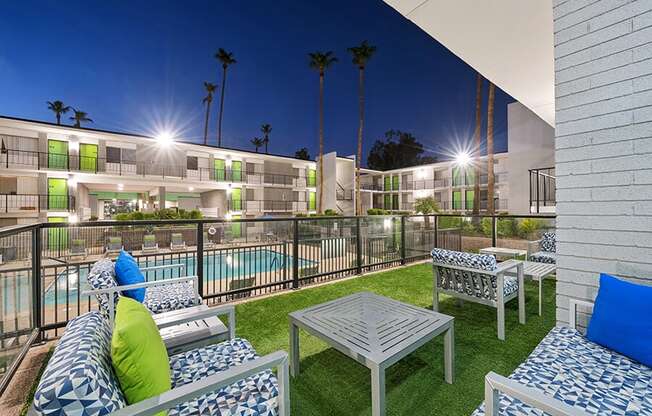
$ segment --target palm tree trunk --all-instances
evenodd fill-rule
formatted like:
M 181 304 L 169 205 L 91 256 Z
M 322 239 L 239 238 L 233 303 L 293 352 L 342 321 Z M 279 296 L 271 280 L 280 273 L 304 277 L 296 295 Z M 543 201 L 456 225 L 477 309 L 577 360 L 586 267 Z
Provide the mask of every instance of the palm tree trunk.
M 204 145 L 207 145 L 207 141 L 208 129 L 209 119 L 211 102 L 209 101 L 207 101 L 206 112 L 205 120 L 204 137 Z
M 494 199 L 494 154 L 493 131 L 494 104 L 495 86 L 491 81 L 489 82 L 487 124 L 487 161 L 488 167 L 487 171 L 488 175 L 488 201 L 487 210 L 490 215 L 495 214 Z
M 267 155 L 268 151 L 268 139 L 266 136 L 265 143 L 265 152 Z
M 481 128 L 482 120 L 481 113 L 482 91 L 483 77 L 479 72 L 477 73 L 476 92 L 476 104 L 474 140 L 475 172 L 473 214 L 475 215 L 479 214 L 480 206 L 480 167 L 479 163 L 481 142 Z
M 226 79 L 226 75 L 227 67 L 223 65 L 223 73 L 221 93 L 220 102 L 220 108 L 218 122 L 218 127 L 217 146 L 221 148 L 222 128 L 222 122 L 224 102 L 225 85 Z
M 324 73 L 320 71 L 319 78 L 320 87 L 319 96 L 319 181 L 318 204 L 318 213 L 322 214 L 323 210 L 323 187 L 324 183 L 323 172 L 323 166 L 324 134 L 324 117 L 323 113 L 324 90 Z
M 362 154 L 363 129 L 364 125 L 364 67 L 360 65 L 359 72 L 359 118 L 358 141 L 357 146 L 356 169 L 356 182 L 355 186 L 356 190 L 356 205 L 355 209 L 356 215 L 361 215 L 362 208 L 361 205 L 360 173 Z
M 60 125 L 61 114 L 57 113 L 56 116 L 57 121 L 57 125 Z

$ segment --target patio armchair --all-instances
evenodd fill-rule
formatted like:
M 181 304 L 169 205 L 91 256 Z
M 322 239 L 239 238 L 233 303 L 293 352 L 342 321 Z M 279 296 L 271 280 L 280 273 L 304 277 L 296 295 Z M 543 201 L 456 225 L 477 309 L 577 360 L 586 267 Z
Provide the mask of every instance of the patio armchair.
M 158 252 L 159 249 L 158 244 L 156 241 L 156 236 L 153 234 L 147 234 L 143 236 L 142 253 L 149 252 L 147 253 L 154 252 Z
M 111 324 L 98 312 L 90 312 L 70 320 L 48 363 L 34 395 L 34 400 L 28 414 L 32 416 L 42 416 L 56 414 L 109 414 L 115 416 L 137 416 L 154 415 L 167 409 L 169 416 L 192 415 L 273 415 L 290 416 L 289 387 L 289 366 L 287 352 L 279 351 L 260 357 L 247 340 L 234 337 L 235 319 L 230 324 L 229 339 L 221 343 L 202 347 L 179 354 L 169 356 L 172 389 L 159 395 L 128 405 L 111 365 Z M 214 308 L 202 313 L 216 315 L 228 313 L 233 309 L 227 306 Z M 171 321 L 156 324 L 161 330 L 168 326 L 183 323 Z
M 171 236 L 170 250 L 184 250 L 187 248 L 185 240 L 183 239 L 183 235 L 180 233 L 172 233 Z
M 79 257 L 86 258 L 88 255 L 88 251 L 86 247 L 85 240 L 81 239 L 72 239 L 69 251 L 69 257 Z
M 505 340 L 505 304 L 518 297 L 519 323 L 526 324 L 523 263 L 512 259 L 498 264 L 494 256 L 452 251 L 436 248 L 431 251 L 433 262 L 434 287 L 433 300 L 433 310 L 438 311 L 438 298 L 441 293 L 460 299 L 493 307 L 497 309 L 497 333 L 500 340 Z M 506 272 L 516 270 L 516 277 L 506 276 Z
M 211 239 L 210 241 L 209 236 L 207 232 L 203 232 L 203 241 L 204 249 L 211 249 L 215 248 L 215 244 Z
M 485 378 L 485 402 L 474 412 L 473 416 L 549 414 L 563 416 L 614 415 L 635 415 L 652 414 L 652 368 L 588 340 L 576 327 L 576 320 L 578 305 L 587 311 L 592 311 L 593 303 L 569 298 L 569 326 L 557 326 L 548 333 L 526 360 L 508 378 L 490 371 Z
M 122 238 L 119 236 L 108 237 L 105 253 L 107 255 L 119 254 L 122 249 L 124 248 L 122 242 Z
M 545 232 L 540 240 L 528 242 L 528 259 L 531 261 L 543 263 L 556 264 L 556 234 L 551 232 Z
M 83 293 L 84 296 L 96 296 L 101 313 L 111 321 L 114 317 L 115 309 L 120 293 L 126 290 L 146 288 L 145 296 L 143 303 L 153 314 L 157 314 L 197 306 L 203 302 L 198 292 L 198 276 L 186 276 L 174 278 L 163 278 L 136 284 L 119 286 L 115 277 L 115 264 L 109 259 L 102 259 L 94 264 L 87 276 L 88 284 L 92 289 Z M 185 264 L 171 264 L 140 268 L 142 274 L 163 272 L 167 270 L 185 269 Z

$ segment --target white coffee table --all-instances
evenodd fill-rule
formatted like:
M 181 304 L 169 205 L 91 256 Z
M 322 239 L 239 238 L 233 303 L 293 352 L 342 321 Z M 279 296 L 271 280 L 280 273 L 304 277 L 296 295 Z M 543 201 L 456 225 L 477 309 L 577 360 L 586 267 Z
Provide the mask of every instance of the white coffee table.
M 517 259 L 522 256 L 527 256 L 527 250 L 515 249 L 500 247 L 488 247 L 479 250 L 480 254 L 492 255 L 498 258 L 508 258 Z

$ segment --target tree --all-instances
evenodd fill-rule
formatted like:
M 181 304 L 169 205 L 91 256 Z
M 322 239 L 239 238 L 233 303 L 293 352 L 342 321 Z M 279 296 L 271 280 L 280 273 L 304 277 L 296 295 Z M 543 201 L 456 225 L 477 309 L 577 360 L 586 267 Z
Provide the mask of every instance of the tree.
M 265 141 L 257 137 L 253 137 L 255 138 L 251 139 L 251 143 L 254 145 L 256 153 L 258 153 L 258 149 L 263 146 L 264 142 Z
M 487 210 L 488 214 L 492 215 L 495 213 L 494 200 L 494 188 L 495 184 L 494 171 L 494 152 L 493 133 L 495 85 L 489 80 L 488 102 L 487 123 L 487 163 L 488 185 L 487 189 L 488 199 Z
M 63 102 L 59 100 L 54 100 L 56 101 L 47 101 L 48 109 L 54 112 L 55 114 L 57 124 L 60 125 L 61 123 L 61 115 L 66 113 L 70 111 L 71 107 L 70 106 L 66 106 Z
M 361 162 L 362 158 L 363 129 L 364 125 L 364 71 L 367 62 L 376 51 L 376 47 L 368 44 L 365 39 L 359 46 L 348 48 L 348 51 L 352 54 L 353 60 L 353 64 L 357 66 L 359 70 L 359 86 L 358 90 L 359 106 L 359 122 L 357 144 L 357 152 L 355 178 L 356 206 L 355 209 L 356 215 L 361 215 L 360 175 Z
M 93 120 L 89 118 L 87 113 L 82 111 L 77 110 L 73 108 L 74 116 L 69 119 L 74 121 L 74 127 L 81 128 L 81 123 L 84 122 L 93 122 Z
M 385 133 L 385 138 L 377 140 L 373 145 L 367 157 L 367 162 L 370 169 L 381 170 L 388 170 L 401 168 L 424 164 L 435 163 L 437 158 L 429 156 L 421 156 L 424 152 L 423 145 L 410 133 L 403 132 L 398 130 L 390 130 Z
M 414 210 L 418 213 L 425 215 L 425 228 L 430 230 L 430 221 L 429 214 L 438 213 L 440 209 L 438 202 L 431 197 L 426 197 L 422 198 L 417 198 L 414 203 Z
M 475 215 L 479 214 L 480 206 L 480 166 L 479 162 L 481 143 L 481 130 L 482 118 L 481 114 L 482 90 L 483 79 L 482 75 L 478 72 L 476 82 L 475 124 L 474 137 L 474 143 L 475 177 L 474 190 L 473 213 Z
M 308 149 L 305 147 L 303 147 L 295 152 L 295 157 L 299 159 L 306 160 L 310 160 L 310 155 Z
M 268 153 L 268 150 L 269 136 L 272 130 L 272 128 L 270 124 L 263 124 L 261 127 L 261 131 L 263 134 L 263 142 L 265 146 L 265 153 Z
M 238 62 L 233 58 L 233 53 L 227 51 L 220 47 L 218 51 L 215 55 L 215 58 L 221 62 L 223 70 L 222 77 L 222 84 L 220 102 L 220 107 L 218 121 L 218 127 L 217 146 L 220 147 L 221 145 L 222 133 L 222 124 L 224 104 L 224 95 L 225 91 L 226 79 L 227 68 L 232 65 Z
M 318 204 L 318 212 L 322 214 L 323 208 L 323 163 L 324 137 L 324 118 L 323 114 L 324 89 L 324 78 L 326 69 L 327 69 L 338 60 L 337 59 L 331 50 L 327 52 L 316 52 L 308 54 L 310 59 L 309 64 L 310 68 L 317 70 L 319 74 L 319 181 Z
M 206 104 L 206 110 L 204 132 L 204 145 L 208 144 L 207 139 L 208 141 L 208 128 L 211 104 L 213 99 L 213 95 L 217 87 L 217 85 L 208 82 L 204 82 L 204 86 L 207 93 L 206 97 L 203 98 L 202 102 Z

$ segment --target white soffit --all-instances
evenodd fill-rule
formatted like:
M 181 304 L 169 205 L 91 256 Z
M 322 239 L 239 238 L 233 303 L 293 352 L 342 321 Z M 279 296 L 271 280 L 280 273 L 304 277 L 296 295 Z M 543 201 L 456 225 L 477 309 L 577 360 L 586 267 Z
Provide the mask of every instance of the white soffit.
M 554 50 L 552 0 L 383 0 L 496 85 L 534 112 L 553 127 L 555 119 L 554 102 Z

